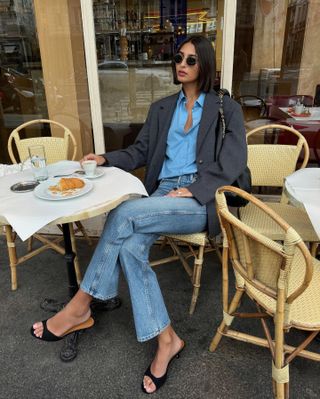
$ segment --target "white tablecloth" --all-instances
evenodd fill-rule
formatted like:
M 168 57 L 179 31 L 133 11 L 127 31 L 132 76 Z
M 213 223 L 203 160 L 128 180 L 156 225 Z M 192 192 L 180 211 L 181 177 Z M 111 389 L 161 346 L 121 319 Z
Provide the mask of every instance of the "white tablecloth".
M 316 232 L 320 239 L 320 168 L 304 168 L 306 169 L 301 169 L 295 172 L 291 175 L 286 178 L 285 186 L 287 191 L 290 198 L 302 204 L 307 212 L 309 217 Z
M 88 193 L 82 196 L 70 199 L 59 201 L 49 201 L 40 199 L 35 196 L 33 192 L 19 193 L 12 192 L 10 188 L 13 184 L 24 181 L 33 180 L 32 173 L 29 169 L 20 173 L 7 175 L 0 178 L 0 215 L 4 216 L 22 240 L 25 240 L 37 231 L 49 223 L 61 217 L 68 216 L 106 202 L 129 194 L 142 195 L 148 195 L 141 181 L 131 174 L 114 167 L 106 167 L 104 175 L 98 178 L 90 180 L 94 183 L 93 189 Z M 80 168 L 79 162 L 69 161 L 62 161 L 48 166 L 49 177 L 55 175 L 74 171 Z

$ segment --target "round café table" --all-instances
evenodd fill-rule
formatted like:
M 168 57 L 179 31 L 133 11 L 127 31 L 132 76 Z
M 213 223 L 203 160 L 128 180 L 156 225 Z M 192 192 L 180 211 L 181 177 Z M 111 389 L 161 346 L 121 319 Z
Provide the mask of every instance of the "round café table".
M 69 224 L 76 221 L 81 221 L 107 213 L 129 198 L 135 197 L 147 194 L 143 184 L 135 176 L 116 168 L 107 168 L 103 176 L 94 180 L 94 188 L 82 197 L 63 201 L 46 201 L 38 198 L 31 192 L 23 193 L 12 193 L 9 187 L 14 183 L 32 178 L 30 171 L 25 171 L 9 176 L 0 177 L 0 224 L 5 226 L 7 233 L 7 238 L 12 238 L 12 224 L 15 230 L 22 239 L 26 239 L 44 226 L 53 225 L 62 225 L 65 248 L 65 258 L 68 276 L 69 294 L 71 298 L 78 289 L 78 285 L 74 265 L 75 254 L 72 249 Z M 72 345 L 73 356 L 67 359 L 71 360 L 76 356 L 78 333 L 71 334 L 65 341 L 68 347 L 64 347 L 60 354 L 70 352 L 68 344 Z M 59 171 L 72 167 L 78 169 L 80 164 L 67 161 L 63 161 L 50 169 L 51 177 Z M 62 305 L 56 302 L 57 311 Z M 42 218 L 38 217 L 41 211 Z M 10 241 L 8 245 L 10 252 Z M 30 226 L 33 223 L 39 223 Z
M 315 230 L 319 237 L 320 242 L 320 200 L 319 202 L 320 194 L 320 168 L 304 168 L 298 170 L 286 178 L 284 186 L 285 192 L 291 203 L 295 206 L 305 209 Z

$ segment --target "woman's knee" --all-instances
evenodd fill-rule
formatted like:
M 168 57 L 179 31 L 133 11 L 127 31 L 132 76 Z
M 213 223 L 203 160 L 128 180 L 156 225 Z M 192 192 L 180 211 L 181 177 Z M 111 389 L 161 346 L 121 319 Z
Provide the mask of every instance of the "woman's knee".
M 157 239 L 157 235 L 153 234 L 133 234 L 125 240 L 122 245 L 119 254 L 123 264 L 128 264 L 130 258 L 137 260 L 140 262 L 148 262 L 150 249 L 153 243 Z
M 141 209 L 140 202 L 143 199 L 134 199 L 132 200 L 124 201 L 117 207 L 110 212 L 108 216 L 108 219 L 127 219 L 135 215 L 136 212 L 140 209 Z

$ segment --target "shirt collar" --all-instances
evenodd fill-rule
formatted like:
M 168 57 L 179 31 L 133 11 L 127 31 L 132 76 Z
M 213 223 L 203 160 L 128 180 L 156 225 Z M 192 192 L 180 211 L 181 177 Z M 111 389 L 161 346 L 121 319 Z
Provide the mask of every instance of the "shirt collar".
M 203 92 L 202 91 L 197 99 L 196 102 L 197 103 L 203 108 L 205 97 L 205 93 Z M 186 97 L 183 91 L 184 90 L 181 90 L 179 96 L 178 101 L 180 104 L 183 100 L 184 102 L 186 101 Z

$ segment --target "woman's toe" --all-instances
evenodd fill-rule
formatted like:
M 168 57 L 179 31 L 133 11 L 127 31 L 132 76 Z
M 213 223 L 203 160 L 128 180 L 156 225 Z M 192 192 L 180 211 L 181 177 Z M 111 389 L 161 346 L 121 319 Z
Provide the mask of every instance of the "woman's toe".
M 144 379 L 144 387 L 147 392 L 150 393 L 154 392 L 156 388 L 154 384 L 150 378 L 151 377 L 145 376 Z
M 42 322 L 38 322 L 33 325 L 33 331 L 34 335 L 41 338 L 43 333 L 43 324 Z

